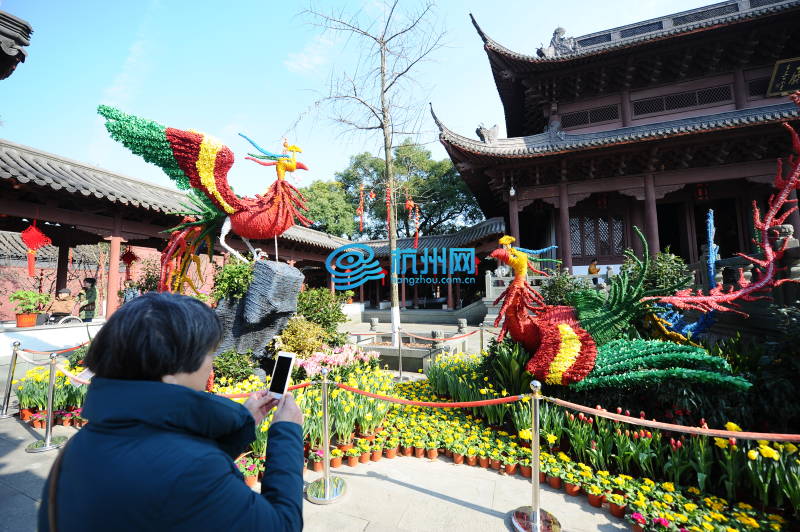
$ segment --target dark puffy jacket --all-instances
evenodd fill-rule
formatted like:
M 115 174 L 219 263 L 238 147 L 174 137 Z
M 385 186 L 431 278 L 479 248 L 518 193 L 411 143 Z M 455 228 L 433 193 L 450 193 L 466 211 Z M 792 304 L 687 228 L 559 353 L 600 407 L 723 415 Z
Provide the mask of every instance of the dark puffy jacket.
M 178 385 L 149 381 L 130 381 L 95 378 L 89 387 L 83 414 L 90 422 L 70 440 L 64 455 L 57 490 L 57 527 L 59 532 L 112 530 L 119 531 L 170 530 L 203 531 L 302 531 L 302 473 L 303 445 L 300 425 L 287 422 L 276 423 L 269 429 L 265 476 L 260 495 L 247 487 L 232 460 L 255 438 L 254 420 L 244 407 L 232 401 Z M 38 520 L 39 531 L 47 531 L 48 487 L 46 483 Z

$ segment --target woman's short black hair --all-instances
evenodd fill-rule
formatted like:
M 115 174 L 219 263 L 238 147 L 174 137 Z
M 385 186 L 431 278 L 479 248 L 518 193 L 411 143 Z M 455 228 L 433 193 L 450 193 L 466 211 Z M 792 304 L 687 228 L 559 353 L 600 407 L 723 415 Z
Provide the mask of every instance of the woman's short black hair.
M 130 301 L 115 311 L 93 340 L 85 359 L 86 366 L 99 377 L 130 380 L 160 380 L 165 375 L 194 372 L 200 368 L 207 354 L 216 348 L 222 337 L 222 327 L 213 310 L 197 299 L 176 294 L 151 292 Z
M 96 278 L 88 277 L 84 279 L 84 283 L 88 283 L 92 285 L 93 286 L 95 286 L 97 281 L 96 282 Z

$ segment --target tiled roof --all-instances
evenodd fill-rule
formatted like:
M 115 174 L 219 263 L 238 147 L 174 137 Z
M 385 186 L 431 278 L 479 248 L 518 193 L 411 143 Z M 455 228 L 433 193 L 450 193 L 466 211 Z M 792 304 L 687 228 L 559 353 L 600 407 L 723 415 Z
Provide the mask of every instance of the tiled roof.
M 420 236 L 418 248 L 439 248 L 466 247 L 470 244 L 488 237 L 501 236 L 505 233 L 505 224 L 503 218 L 491 218 L 472 226 L 465 228 L 454 233 L 439 235 Z M 368 245 L 374 249 L 377 257 L 389 257 L 389 248 L 388 239 L 360 242 Z M 413 249 L 414 238 L 399 238 L 397 242 L 397 249 Z
M 27 248 L 21 238 L 20 233 L 5 231 L 0 231 L 0 263 L 12 261 L 27 261 Z M 51 245 L 47 245 L 38 249 L 36 253 L 36 262 L 41 266 L 46 266 L 50 264 L 54 267 L 57 262 L 58 254 L 58 247 Z M 96 253 L 90 250 L 97 248 L 95 246 L 85 245 L 80 245 L 73 248 L 75 255 L 73 260 L 85 263 L 96 263 Z M 45 226 L 44 231 L 48 231 Z
M 489 143 L 461 136 L 447 129 L 434 114 L 434 119 L 439 127 L 441 141 L 457 149 L 479 155 L 485 155 L 504 158 L 529 158 L 563 152 L 590 149 L 619 144 L 715 131 L 783 121 L 800 117 L 800 110 L 793 102 L 769 106 L 739 110 L 637 126 L 622 128 L 601 132 L 569 134 L 559 130 L 529 136 L 495 140 Z
M 299 225 L 294 225 L 277 238 L 284 239 L 310 245 L 321 247 L 332 250 L 341 246 L 353 242 L 347 239 Z
M 141 208 L 168 214 L 182 210 L 181 203 L 185 201 L 185 194 L 150 183 L 138 180 L 32 148 L 0 139 L 0 179 L 15 179 L 22 183 L 30 183 L 38 186 L 108 201 L 112 203 Z
M 29 45 L 32 29 L 30 25 L 25 21 L 5 12 L 0 11 L 0 80 L 7 78 L 15 69 L 18 63 L 25 61 L 27 54 L 25 47 Z
M 800 6 L 800 0 L 729 0 L 683 12 L 586 35 L 575 38 L 578 47 L 575 52 L 548 58 L 515 52 L 501 45 L 487 35 L 478 25 L 474 18 L 470 15 L 477 31 L 484 42 L 486 50 L 515 61 L 544 64 L 563 62 L 578 58 L 638 44 L 647 41 L 659 40 L 689 33 L 693 33 L 721 25 L 726 25 L 750 20 L 770 15 Z

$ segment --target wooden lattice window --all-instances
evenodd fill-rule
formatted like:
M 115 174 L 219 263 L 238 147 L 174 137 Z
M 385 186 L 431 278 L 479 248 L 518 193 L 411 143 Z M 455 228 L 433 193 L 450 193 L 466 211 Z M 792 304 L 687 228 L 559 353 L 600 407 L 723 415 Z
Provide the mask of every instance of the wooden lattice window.
M 584 257 L 588 259 L 596 257 L 621 257 L 625 248 L 625 223 L 623 217 L 602 214 L 604 215 L 587 215 L 570 217 L 570 239 L 573 257 Z

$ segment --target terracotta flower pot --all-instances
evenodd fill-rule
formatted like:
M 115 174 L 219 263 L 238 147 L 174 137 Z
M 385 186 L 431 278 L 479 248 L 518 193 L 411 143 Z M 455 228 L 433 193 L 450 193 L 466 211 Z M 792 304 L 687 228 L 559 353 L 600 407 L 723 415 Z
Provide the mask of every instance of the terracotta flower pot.
M 370 460 L 370 453 L 368 452 L 363 452 L 359 457 L 359 462 L 362 463 L 368 463 Z
M 412 447 L 402 447 L 401 450 L 403 456 L 407 457 L 411 457 L 414 452 L 414 448 Z
M 354 444 L 351 442 L 352 443 L 344 444 L 337 444 L 336 447 L 343 452 L 345 452 L 353 448 Z
M 490 466 L 491 468 L 496 470 L 500 470 L 501 466 L 501 463 L 499 459 L 490 459 Z
M 375 462 L 379 461 L 382 457 L 382 450 L 373 450 L 370 457 L 371 461 Z
M 29 408 L 21 408 L 19 412 L 21 422 L 22 421 L 29 421 L 32 415 L 32 410 Z
M 525 478 L 531 478 L 532 476 L 532 466 L 520 465 L 520 471 L 521 475 Z
M 510 464 L 506 464 L 504 465 L 504 469 L 505 473 L 509 475 L 513 475 L 516 472 L 518 464 L 514 463 Z
M 633 524 L 632 527 L 632 531 L 635 532 L 643 532 L 643 530 L 644 530 L 642 526 L 638 524 Z
M 347 465 L 351 467 L 355 467 L 358 465 L 359 461 L 359 457 L 357 456 L 347 456 Z
M 423 458 L 425 455 L 425 449 L 421 447 L 420 448 L 414 447 L 414 456 L 417 458 Z
M 370 442 L 374 442 L 375 438 L 375 434 L 359 434 L 358 437 L 365 440 Z
M 396 447 L 394 448 L 388 448 L 384 450 L 385 454 L 386 459 L 392 459 L 396 457 L 397 453 L 397 449 Z
M 63 426 L 71 426 L 71 419 L 66 418 L 62 418 L 60 424 Z
M 324 467 L 321 461 L 317 461 L 319 462 L 313 462 L 312 469 L 312 471 L 317 472 L 322 472 Z
M 570 483 L 566 482 L 565 484 L 564 482 L 564 487 L 566 494 L 572 496 L 576 496 L 580 495 L 580 491 L 581 489 L 580 485 Z
M 454 463 L 459 465 L 464 463 L 464 455 L 456 453 L 453 453 L 452 455 Z
M 545 473 L 540 471 L 539 474 L 539 480 L 540 484 L 546 483 L 547 481 L 547 477 Z
M 450 458 L 453 457 L 454 454 L 452 450 L 448 449 L 446 449 L 444 455 L 445 453 L 445 456 Z
M 428 449 L 427 448 L 426 453 L 428 459 L 433 460 L 437 459 L 438 455 L 438 449 Z
M 562 484 L 562 479 L 558 477 L 552 476 L 548 476 L 547 481 L 548 484 L 551 488 L 556 489 L 560 489 Z
M 484 468 L 488 468 L 489 466 L 489 458 L 487 457 L 483 457 L 483 456 L 478 458 L 479 463 L 480 467 Z
M 609 503 L 609 509 L 610 513 L 615 517 L 620 518 L 624 518 L 626 511 L 626 505 L 620 505 L 613 503 Z
M 589 504 L 594 507 L 598 507 L 597 508 L 601 507 L 603 502 L 604 502 L 604 496 L 600 495 L 588 494 L 587 496 Z
M 248 487 L 253 488 L 257 482 L 258 480 L 256 475 L 249 475 L 244 477 L 245 482 Z
M 32 327 L 36 325 L 37 317 L 37 313 L 27 313 L 25 314 L 16 314 L 16 326 L 20 328 L 25 327 Z
M 43 420 L 35 419 L 37 420 L 32 420 L 32 426 L 37 429 L 41 429 L 45 428 L 45 421 Z
M 342 459 L 341 455 L 336 457 L 331 457 L 330 460 L 330 467 L 332 468 L 336 468 L 341 467 L 342 463 Z

